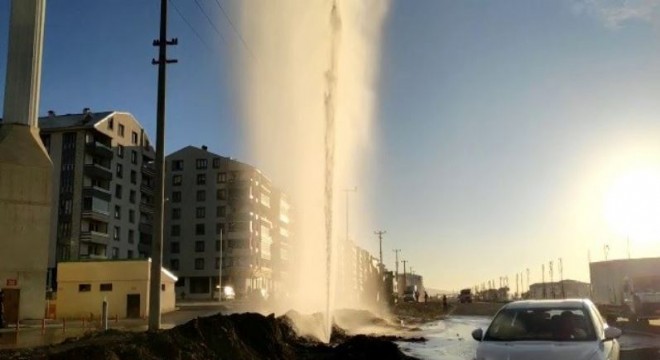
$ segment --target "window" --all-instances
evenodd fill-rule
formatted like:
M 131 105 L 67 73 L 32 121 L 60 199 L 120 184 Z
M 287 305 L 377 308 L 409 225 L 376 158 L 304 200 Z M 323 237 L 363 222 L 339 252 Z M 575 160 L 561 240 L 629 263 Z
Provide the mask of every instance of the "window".
M 119 158 L 123 158 L 124 156 L 124 146 L 118 144 L 117 149 L 117 155 Z
M 204 235 L 205 233 L 205 225 L 203 224 L 196 224 L 195 233 L 197 235 Z
M 137 182 L 137 172 L 135 170 L 131 170 L 130 175 L 130 180 L 132 184 L 136 184 Z
M 206 183 L 206 174 L 197 174 L 197 185 L 205 185 Z
M 186 278 L 184 277 L 179 277 L 175 284 L 176 287 L 185 287 L 186 281 L 185 282 Z
M 135 231 L 131 229 L 128 232 L 128 243 L 133 244 L 135 240 Z
M 195 270 L 203 270 L 204 268 L 204 259 L 202 258 L 196 258 L 195 261 Z
M 79 284 L 79 292 L 90 292 L 91 290 L 91 284 Z
M 220 158 L 217 157 L 213 159 L 213 168 L 217 169 L 218 168 L 220 167 Z
M 226 215 L 226 207 L 224 206 L 218 206 L 216 209 L 216 216 L 219 217 L 225 217 Z
M 133 164 L 137 164 L 138 162 L 138 154 L 136 150 L 132 150 L 131 153 L 131 163 Z
M 117 219 L 121 219 L 121 207 L 117 205 L 115 205 L 114 212 L 114 218 Z
M 138 143 L 138 135 L 134 130 L 131 135 L 131 138 L 132 144 L 137 145 Z
M 217 188 L 216 195 L 217 200 L 224 200 L 227 198 L 227 194 L 226 189 L 218 189 Z
M 224 233 L 224 223 L 217 223 L 216 226 L 216 235 L 219 235 Z
M 128 250 L 127 254 L 127 258 L 130 259 L 132 259 L 134 255 L 133 251 L 132 250 Z
M 199 201 L 205 201 L 206 199 L 206 192 L 203 190 L 198 190 L 196 194 L 196 200 Z
M 117 164 L 116 167 L 116 176 L 119 178 L 123 178 L 123 168 L 122 164 Z
M 130 190 L 129 197 L 129 199 L 130 203 L 135 204 L 136 200 L 136 191 L 134 190 Z
M 171 242 L 170 245 L 170 252 L 173 254 L 178 254 L 180 251 L 180 246 L 179 242 Z
M 225 183 L 227 179 L 226 173 L 225 172 L 221 172 L 217 174 L 217 183 Z
M 174 175 L 172 178 L 172 184 L 175 186 L 180 186 L 182 183 L 182 176 L 180 175 Z
M 171 236 L 180 236 L 180 226 L 178 225 L 172 225 L 171 228 Z
M 124 132 L 125 130 L 124 125 L 120 124 L 118 126 L 118 134 L 122 137 L 124 136 Z
M 205 207 L 197 207 L 196 210 L 196 218 L 201 219 L 205 217 Z
M 108 120 L 107 127 L 109 130 L 113 130 L 114 128 L 114 118 L 111 118 Z
M 195 244 L 195 252 L 204 252 L 205 244 L 205 242 L 203 241 L 196 241 Z
M 208 277 L 189 277 L 189 288 L 191 294 L 208 294 L 210 291 L 210 283 Z
M 220 259 L 221 258 L 217 257 L 215 259 L 215 269 L 218 270 L 219 270 L 220 266 Z
M 221 244 L 219 240 L 216 240 L 215 243 L 215 251 L 220 251 L 220 246 Z
M 115 241 L 119 241 L 120 239 L 120 227 L 118 226 L 114 226 L 113 238 Z
M 182 171 L 183 169 L 183 164 L 184 164 L 183 160 L 173 160 L 172 163 L 172 170 L 175 171 Z
M 196 159 L 196 169 L 207 169 L 207 163 L 208 163 L 207 159 Z
M 173 208 L 171 218 L 174 220 L 180 219 L 181 217 L 181 209 L 179 208 Z
M 171 259 L 170 262 L 170 269 L 175 271 L 179 270 L 179 260 L 177 259 Z
M 115 191 L 115 197 L 119 199 L 123 198 L 122 197 L 122 186 L 118 184 L 116 184 Z
M 112 291 L 113 288 L 112 283 L 103 283 L 105 284 L 100 284 L 99 290 L 102 292 L 107 292 Z
M 112 259 L 118 259 L 119 257 L 119 248 L 115 247 L 113 247 L 112 250 Z
M 135 210 L 131 209 L 129 209 L 129 222 L 131 223 L 135 223 Z
M 553 308 L 521 308 L 505 309 L 499 312 L 484 336 L 484 340 L 495 341 L 553 341 L 557 342 L 568 341 L 574 342 L 585 341 L 594 341 L 597 337 L 591 319 L 582 308 L 559 307 Z M 519 331 L 522 329 L 529 329 L 526 331 Z
M 178 203 L 181 202 L 181 192 L 179 191 L 173 191 L 172 194 L 172 202 Z

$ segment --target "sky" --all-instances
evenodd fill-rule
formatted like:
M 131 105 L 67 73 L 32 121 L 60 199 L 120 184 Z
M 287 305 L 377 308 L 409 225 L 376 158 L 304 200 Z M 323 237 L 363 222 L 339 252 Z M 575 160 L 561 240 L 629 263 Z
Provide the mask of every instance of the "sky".
M 651 223 L 660 213 L 647 199 L 656 199 L 660 183 L 660 92 L 660 1 L 648 0 L 472 1 L 392 0 L 385 25 L 377 89 L 377 115 L 373 134 L 374 150 L 370 155 L 364 178 L 357 181 L 359 199 L 371 214 L 369 224 L 356 225 L 361 244 L 377 255 L 379 242 L 372 232 L 377 228 L 387 231 L 382 245 L 387 266 L 394 268 L 394 248 L 402 249 L 401 254 L 430 287 L 449 290 L 477 285 L 506 275 L 514 287 L 516 274 L 530 269 L 531 283 L 541 281 L 541 265 L 553 261 L 557 280 L 559 257 L 563 262 L 563 277 L 589 281 L 587 259 L 602 260 L 606 243 L 609 247 L 608 258 L 626 257 L 628 246 L 633 257 L 660 256 L 660 230 L 634 223 L 642 217 Z M 93 111 L 116 110 L 132 112 L 151 136 L 155 136 L 156 67 L 150 64 L 157 51 L 151 44 L 158 32 L 159 1 L 155 0 L 48 0 L 47 8 L 40 112 L 75 113 L 89 106 Z M 171 0 L 169 32 L 180 44 L 169 48 L 169 57 L 180 61 L 168 68 L 166 153 L 191 145 L 208 145 L 211 151 L 251 162 L 237 102 L 238 92 L 231 71 L 232 52 L 249 51 L 218 5 L 222 5 L 231 20 L 238 0 Z M 9 0 L 0 0 L 0 54 L 6 54 Z M 4 84 L 6 58 L 0 55 L 0 84 Z

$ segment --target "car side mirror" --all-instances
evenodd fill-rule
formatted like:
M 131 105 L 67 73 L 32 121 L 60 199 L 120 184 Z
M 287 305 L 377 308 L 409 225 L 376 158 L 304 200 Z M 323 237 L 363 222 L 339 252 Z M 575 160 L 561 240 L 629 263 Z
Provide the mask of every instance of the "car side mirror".
M 611 340 L 619 338 L 622 334 L 621 330 L 615 327 L 607 327 L 604 332 L 605 340 Z
M 483 337 L 483 330 L 480 328 L 473 330 L 472 334 L 471 334 L 474 340 L 481 342 Z

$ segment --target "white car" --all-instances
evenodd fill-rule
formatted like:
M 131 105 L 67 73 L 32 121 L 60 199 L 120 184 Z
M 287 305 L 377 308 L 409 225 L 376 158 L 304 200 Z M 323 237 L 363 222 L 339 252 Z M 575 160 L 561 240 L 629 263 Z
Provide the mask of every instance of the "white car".
M 591 300 L 536 300 L 512 302 L 504 306 L 495 316 L 485 333 L 482 329 L 477 329 L 472 332 L 472 337 L 479 342 L 476 353 L 476 360 L 497 360 L 501 359 L 512 360 L 532 359 L 536 360 L 549 359 L 596 360 L 618 360 L 620 349 L 617 339 L 622 333 L 619 329 L 607 325 Z

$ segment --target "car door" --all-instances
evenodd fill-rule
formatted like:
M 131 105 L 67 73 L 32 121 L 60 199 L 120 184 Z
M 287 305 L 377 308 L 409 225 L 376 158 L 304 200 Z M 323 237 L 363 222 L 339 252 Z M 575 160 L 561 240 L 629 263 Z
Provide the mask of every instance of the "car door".
M 608 326 L 602 317 L 597 309 L 594 304 L 588 304 L 588 310 L 590 314 L 597 338 L 600 343 L 599 349 L 602 353 L 602 359 L 613 360 L 619 360 L 619 345 L 617 339 L 605 341 L 604 329 Z

